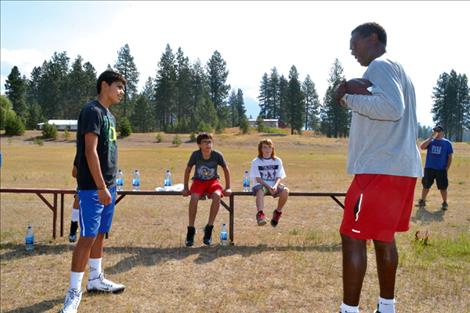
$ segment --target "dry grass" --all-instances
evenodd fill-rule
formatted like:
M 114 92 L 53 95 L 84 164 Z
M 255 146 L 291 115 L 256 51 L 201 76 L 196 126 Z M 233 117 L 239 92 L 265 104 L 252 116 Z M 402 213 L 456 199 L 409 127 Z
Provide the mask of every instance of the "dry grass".
M 292 197 L 288 203 L 278 228 L 257 227 L 254 218 L 254 199 L 246 197 L 236 198 L 235 231 L 235 247 L 202 246 L 202 228 L 207 220 L 209 201 L 201 202 L 197 220 L 198 233 L 195 248 L 184 248 L 188 199 L 175 197 L 127 197 L 118 205 L 110 239 L 106 241 L 104 268 L 109 277 L 125 284 L 128 289 L 121 295 L 84 295 L 79 312 L 337 312 L 341 299 L 341 256 L 338 230 L 342 211 L 329 199 Z M 397 285 L 398 312 L 470 312 L 470 187 L 470 144 L 455 144 L 454 163 L 450 173 L 449 210 L 444 215 L 439 211 L 440 197 L 436 189 L 431 190 L 428 211 L 414 211 L 411 231 L 397 236 L 401 256 Z M 1 194 L 1 312 L 56 312 L 60 309 L 68 284 L 68 276 L 73 246 L 65 238 L 51 239 L 51 214 L 41 200 L 31 195 Z M 288 177 L 285 183 L 294 191 L 345 191 L 351 179 L 345 172 L 347 140 L 319 138 L 304 136 L 270 136 L 275 141 L 277 154 L 284 160 Z M 4 159 L 1 175 L 1 187 L 41 187 L 74 188 L 75 184 L 70 175 L 74 151 L 74 141 L 60 140 L 37 145 L 31 138 L 40 134 L 28 131 L 22 138 L 1 138 L 1 149 Z M 128 184 L 133 168 L 141 169 L 143 189 L 152 189 L 162 184 L 164 169 L 171 167 L 175 182 L 181 182 L 184 168 L 190 153 L 196 148 L 195 143 L 184 143 L 178 147 L 171 146 L 172 134 L 163 134 L 163 143 L 155 143 L 155 134 L 134 134 L 120 142 L 120 166 L 125 172 Z M 216 136 L 215 148 L 224 153 L 231 169 L 233 190 L 240 190 L 243 172 L 256 154 L 256 144 L 262 136 L 258 134 L 242 135 L 233 132 Z M 361 300 L 361 309 L 365 312 L 373 312 L 378 294 L 374 251 L 369 249 L 369 265 Z M 38 243 L 33 254 L 25 254 L 23 240 L 28 221 L 32 221 Z M 414 241 L 415 230 L 429 231 L 429 246 Z M 228 213 L 221 209 L 216 222 L 216 234 L 222 222 L 228 222 Z M 67 209 L 71 206 L 72 198 L 67 196 Z M 267 203 L 271 208 L 275 201 L 268 199 Z M 422 191 L 419 183 L 415 195 Z M 182 134 L 183 143 L 189 137 Z

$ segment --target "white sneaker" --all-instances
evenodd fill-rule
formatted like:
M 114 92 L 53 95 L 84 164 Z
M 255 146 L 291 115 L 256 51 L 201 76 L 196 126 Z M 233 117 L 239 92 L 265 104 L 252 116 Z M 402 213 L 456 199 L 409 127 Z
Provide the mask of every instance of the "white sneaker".
M 88 280 L 86 287 L 87 291 L 90 292 L 101 292 L 118 293 L 124 291 L 125 287 L 124 285 L 116 283 L 104 278 L 104 274 L 102 272 L 97 278 L 90 280 Z
M 64 305 L 60 313 L 77 313 L 78 307 L 80 303 L 82 295 L 82 293 L 76 289 L 69 289 L 65 298 Z

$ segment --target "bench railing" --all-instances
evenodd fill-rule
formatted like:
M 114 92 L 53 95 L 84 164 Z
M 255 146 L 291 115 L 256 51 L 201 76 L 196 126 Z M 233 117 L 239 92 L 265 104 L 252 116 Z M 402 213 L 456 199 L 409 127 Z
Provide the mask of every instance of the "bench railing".
M 34 188 L 0 188 L 0 193 L 15 193 L 36 194 L 46 205 L 52 212 L 53 216 L 52 221 L 52 235 L 55 240 L 56 236 L 56 229 L 58 209 L 58 198 L 60 195 L 60 236 L 63 237 L 64 227 L 64 196 L 67 194 L 75 194 L 77 190 L 71 189 Z M 229 202 L 228 204 L 222 199 L 221 204 L 229 213 L 229 238 L 231 243 L 234 244 L 234 227 L 235 197 L 238 196 L 252 196 L 252 192 L 241 192 L 235 191 L 228 198 Z M 132 195 L 133 196 L 181 196 L 181 192 L 173 191 L 153 191 L 149 190 L 135 191 L 128 191 L 118 191 L 117 194 L 116 204 L 118 204 L 124 197 Z M 289 191 L 289 197 L 329 197 L 337 203 L 342 208 L 344 208 L 344 204 L 337 197 L 345 197 L 346 193 L 332 192 L 297 192 Z M 48 194 L 52 194 L 52 203 L 48 201 L 44 195 Z

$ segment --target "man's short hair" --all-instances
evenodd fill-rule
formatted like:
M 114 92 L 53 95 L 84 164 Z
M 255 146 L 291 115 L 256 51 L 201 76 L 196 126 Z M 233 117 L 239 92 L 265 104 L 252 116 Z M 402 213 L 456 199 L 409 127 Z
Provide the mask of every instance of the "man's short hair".
M 368 22 L 370 23 L 365 23 L 358 26 L 351 32 L 351 35 L 355 33 L 357 33 L 363 38 L 367 37 L 374 33 L 377 34 L 378 40 L 386 46 L 387 44 L 387 35 L 385 30 L 382 26 L 377 23 L 373 22 Z
M 97 94 L 100 94 L 101 90 L 101 85 L 103 81 L 110 85 L 114 82 L 116 81 L 120 81 L 121 82 L 125 85 L 126 84 L 126 80 L 123 75 L 114 71 L 108 70 L 107 70 L 100 74 L 100 75 L 97 82 Z
M 209 140 L 213 140 L 213 138 L 211 134 L 206 132 L 201 132 L 203 133 L 199 133 L 196 139 L 197 143 L 197 144 L 201 144 L 202 140 L 209 139 Z

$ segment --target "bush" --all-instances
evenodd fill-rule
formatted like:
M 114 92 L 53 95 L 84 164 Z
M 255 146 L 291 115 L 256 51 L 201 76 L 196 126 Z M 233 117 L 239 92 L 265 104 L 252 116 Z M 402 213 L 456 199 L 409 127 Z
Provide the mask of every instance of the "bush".
M 37 137 L 36 136 L 33 140 L 33 143 L 39 145 L 39 146 L 43 146 L 44 142 L 41 138 Z
M 11 136 L 19 136 L 25 133 L 25 126 L 21 118 L 14 113 L 14 111 L 10 111 L 6 113 L 5 123 L 4 128 L 5 126 L 5 134 Z
M 124 138 L 125 137 L 127 137 L 131 135 L 132 131 L 131 125 L 129 120 L 127 117 L 123 117 L 120 122 L 120 128 L 119 126 L 120 132 L 120 136 Z
M 178 134 L 176 134 L 173 139 L 172 142 L 174 145 L 178 146 L 182 144 L 182 141 Z
M 247 134 L 249 131 L 249 124 L 247 119 L 245 118 L 244 118 L 240 120 L 240 124 L 239 127 L 241 131 L 243 134 Z
M 197 138 L 197 136 L 195 132 L 191 132 L 190 136 L 190 140 L 188 141 L 192 142 L 196 142 Z
M 56 139 L 57 137 L 57 130 L 56 126 L 51 124 L 46 123 L 43 125 L 42 134 L 43 138 L 48 139 Z
M 161 143 L 163 140 L 163 139 L 160 133 L 157 133 L 155 138 L 157 143 Z
M 67 127 L 64 131 L 64 138 L 67 142 L 68 141 L 70 137 L 70 133 Z
M 211 133 L 212 131 L 212 127 L 211 125 L 206 123 L 202 121 L 198 124 L 197 130 L 200 132 L 206 132 Z
M 265 126 L 264 127 L 264 122 L 263 117 L 262 119 L 259 115 L 256 121 L 257 129 L 258 132 L 264 132 Z

